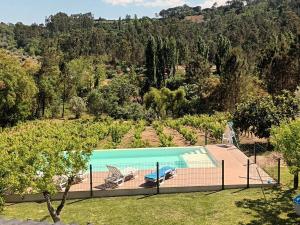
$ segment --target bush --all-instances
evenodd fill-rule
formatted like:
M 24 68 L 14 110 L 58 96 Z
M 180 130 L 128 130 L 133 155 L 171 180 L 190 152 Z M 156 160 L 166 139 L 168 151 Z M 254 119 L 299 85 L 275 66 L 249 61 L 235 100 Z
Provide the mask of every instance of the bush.
M 114 149 L 115 148 L 120 144 L 122 139 L 126 133 L 130 130 L 131 126 L 131 123 L 126 123 L 116 122 L 111 125 L 109 129 L 109 133 L 111 137 L 111 145 Z
M 163 127 L 163 126 L 160 122 L 156 121 L 152 123 L 152 125 L 154 129 L 155 129 L 160 141 L 161 147 L 169 147 L 174 146 L 173 139 L 173 137 L 169 135 L 164 134 Z
M 86 105 L 84 101 L 81 97 L 75 96 L 71 98 L 70 103 L 70 109 L 75 115 L 75 116 L 77 119 L 81 117 L 81 115 L 86 109 Z
M 181 120 L 176 120 L 178 121 L 173 120 L 169 120 L 168 122 L 167 120 L 167 125 L 176 130 L 188 141 L 189 141 L 191 145 L 195 145 L 197 142 L 197 136 L 196 132 L 193 131 L 183 126 L 182 127 Z
M 268 138 L 270 135 L 270 130 L 272 126 L 278 126 L 281 122 L 288 121 L 295 118 L 299 110 L 299 104 L 297 100 L 288 92 L 284 92 L 283 94 L 275 97 L 267 96 L 260 98 L 254 99 L 238 105 L 236 112 L 235 110 L 233 121 L 235 126 L 242 132 L 247 131 L 251 131 L 257 136 L 261 138 Z
M 140 148 L 144 147 L 149 146 L 149 144 L 142 140 L 142 132 L 145 130 L 146 126 L 146 122 L 142 120 L 143 121 L 138 122 L 138 123 L 135 127 L 134 137 L 133 141 L 131 145 L 134 148 Z
M 208 132 L 212 138 L 216 139 L 217 140 L 221 139 L 225 129 L 228 121 L 230 118 L 230 114 L 226 113 L 217 113 L 215 114 L 210 116 L 205 114 L 196 116 L 191 116 L 189 115 L 182 118 L 178 119 L 180 124 L 183 125 L 188 125 L 196 128 L 204 132 Z

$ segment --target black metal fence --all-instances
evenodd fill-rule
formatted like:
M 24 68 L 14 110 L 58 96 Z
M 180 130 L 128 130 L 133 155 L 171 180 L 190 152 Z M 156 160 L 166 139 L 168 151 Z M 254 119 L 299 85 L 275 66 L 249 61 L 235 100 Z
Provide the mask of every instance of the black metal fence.
M 265 172 L 268 176 L 273 178 L 276 182 L 278 184 L 280 184 L 281 178 L 281 168 L 282 164 L 281 160 L 281 156 L 277 153 L 272 152 L 272 147 L 267 143 L 254 142 L 253 144 L 240 144 L 240 150 L 246 154 L 249 158 L 250 162 L 250 167 L 251 169 L 251 165 L 256 165 Z
M 84 180 L 72 186 L 71 191 L 89 191 L 92 198 L 95 191 L 117 190 L 150 189 L 156 189 L 155 193 L 159 194 L 161 188 L 176 188 L 203 187 L 214 187 L 223 190 L 227 188 L 248 188 L 252 186 L 269 185 L 277 185 L 280 181 L 280 159 L 277 160 L 277 165 L 273 168 L 263 168 L 253 162 L 252 159 L 247 159 L 240 168 L 240 171 L 232 171 L 224 160 L 220 161 L 209 162 L 189 161 L 189 167 L 187 168 L 180 162 L 169 162 L 122 164 L 113 168 L 117 169 L 113 172 L 105 170 L 103 165 L 99 166 L 94 166 L 90 165 L 89 170 L 85 175 Z M 276 171 L 276 176 L 272 171 Z

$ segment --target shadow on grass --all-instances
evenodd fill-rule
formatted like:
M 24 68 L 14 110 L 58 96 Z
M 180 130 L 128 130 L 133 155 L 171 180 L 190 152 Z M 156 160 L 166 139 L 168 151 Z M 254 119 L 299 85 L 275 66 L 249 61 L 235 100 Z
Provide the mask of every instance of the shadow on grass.
M 273 147 L 267 143 L 255 143 L 257 144 L 252 143 L 249 143 L 245 144 L 240 144 L 239 147 L 244 153 L 245 154 L 249 157 L 254 155 L 254 148 L 256 148 L 256 151 L 257 155 L 261 155 L 267 152 L 269 152 L 273 150 Z
M 47 220 L 48 219 L 50 219 L 50 217 L 51 216 L 47 215 L 40 219 L 40 222 L 43 222 Z
M 221 190 L 216 190 L 218 191 L 213 191 L 205 193 L 204 195 L 206 196 L 214 194 L 221 192 L 223 191 Z
M 67 205 L 71 205 L 74 204 L 88 200 L 86 199 L 76 199 L 78 200 L 74 200 L 67 202 Z
M 236 190 L 231 193 L 233 194 L 238 193 L 243 191 L 250 190 L 247 188 L 243 188 Z
M 148 198 L 154 196 L 158 195 L 156 194 L 146 194 L 148 195 L 144 195 L 142 196 L 137 198 L 137 200 L 140 200 Z
M 291 225 L 300 224 L 300 218 L 295 214 L 292 200 L 296 193 L 292 190 L 269 189 L 265 190 L 266 196 L 258 199 L 244 199 L 235 203 L 237 207 L 247 209 L 247 214 L 251 213 L 251 214 L 255 215 L 251 222 L 247 223 L 239 223 L 242 225 L 261 225 L 265 224 L 284 225 Z

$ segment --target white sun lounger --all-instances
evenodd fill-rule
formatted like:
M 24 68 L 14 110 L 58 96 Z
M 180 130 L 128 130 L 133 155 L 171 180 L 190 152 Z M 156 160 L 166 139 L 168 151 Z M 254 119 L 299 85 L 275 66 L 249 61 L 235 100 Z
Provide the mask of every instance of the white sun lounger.
M 135 178 L 137 170 L 135 168 L 131 168 L 129 167 L 122 170 L 121 170 L 116 167 L 107 165 L 107 167 L 109 171 L 108 176 L 105 180 L 105 183 L 106 185 L 111 184 L 118 186 L 122 184 L 127 180 Z

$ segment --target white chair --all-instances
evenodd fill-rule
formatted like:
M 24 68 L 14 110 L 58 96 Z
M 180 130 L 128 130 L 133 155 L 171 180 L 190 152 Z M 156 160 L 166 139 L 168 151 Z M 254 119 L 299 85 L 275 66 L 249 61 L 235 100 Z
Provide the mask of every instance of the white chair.
M 223 134 L 222 139 L 222 144 L 229 145 L 233 145 L 233 137 L 234 137 L 232 133 L 232 132 L 231 130 L 229 134 Z
M 120 170 L 116 167 L 107 165 L 107 167 L 109 171 L 108 176 L 105 180 L 105 185 L 113 184 L 114 185 L 118 186 L 123 184 L 127 180 L 135 178 L 137 170 L 135 168 L 131 168 L 129 167 L 122 170 Z

